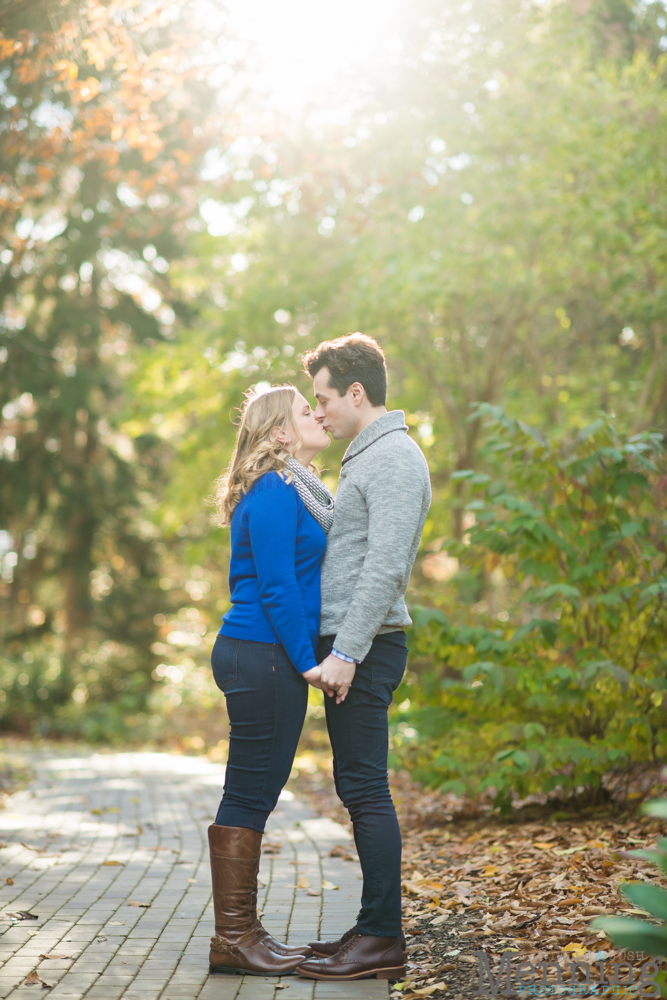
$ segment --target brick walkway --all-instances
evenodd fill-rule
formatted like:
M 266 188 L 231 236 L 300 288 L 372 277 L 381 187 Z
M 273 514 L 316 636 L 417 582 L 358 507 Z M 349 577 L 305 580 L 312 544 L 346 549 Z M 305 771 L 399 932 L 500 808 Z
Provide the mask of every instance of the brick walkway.
M 386 1000 L 388 983 L 368 979 L 353 983 L 319 983 L 293 976 L 283 978 L 208 975 L 208 946 L 213 926 L 206 830 L 219 802 L 224 768 L 205 759 L 146 753 L 90 754 L 36 756 L 32 762 L 38 775 L 30 787 L 12 796 L 0 816 L 0 998 L 48 997 L 94 1000 L 272 1000 L 274 994 L 286 1000 Z M 318 936 L 337 937 L 355 922 L 360 892 L 358 864 L 329 854 L 336 845 L 349 846 L 350 836 L 343 827 L 317 815 L 289 793 L 284 793 L 264 838 L 277 852 L 262 855 L 260 901 L 265 927 L 279 939 L 296 945 Z M 36 919 L 21 919 L 22 911 L 38 915 Z M 340 888 L 323 889 L 323 880 Z

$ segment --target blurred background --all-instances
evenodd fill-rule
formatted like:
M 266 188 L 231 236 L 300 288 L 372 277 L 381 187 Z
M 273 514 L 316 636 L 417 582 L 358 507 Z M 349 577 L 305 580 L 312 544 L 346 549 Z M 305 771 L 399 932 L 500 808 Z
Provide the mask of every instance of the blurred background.
M 290 381 L 310 397 L 299 356 L 323 339 L 359 330 L 378 338 L 388 356 L 391 407 L 400 407 L 430 466 L 435 496 L 408 598 L 414 610 L 411 667 L 392 714 L 393 763 L 442 793 L 489 796 L 500 809 L 531 796 L 606 800 L 648 789 L 665 750 L 664 490 L 661 437 L 667 418 L 667 11 L 663 2 L 484 0 L 229 0 L 0 0 L 0 726 L 4 734 L 176 748 L 225 760 L 224 700 L 210 680 L 209 655 L 227 600 L 228 533 L 213 524 L 207 500 L 232 448 L 235 415 L 245 390 Z M 325 745 L 321 702 L 314 696 L 300 766 L 313 772 L 316 749 Z M 335 489 L 342 449 L 336 444 L 325 454 L 323 477 Z

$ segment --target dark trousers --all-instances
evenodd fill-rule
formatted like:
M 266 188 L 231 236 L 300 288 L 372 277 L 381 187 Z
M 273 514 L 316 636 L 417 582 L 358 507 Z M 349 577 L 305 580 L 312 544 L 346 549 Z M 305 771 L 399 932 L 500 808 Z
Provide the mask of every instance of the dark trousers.
M 212 654 L 212 668 L 216 684 L 225 694 L 231 729 L 228 761 L 223 795 L 215 821 L 217 825 L 249 828 L 262 832 L 283 788 L 289 777 L 305 717 L 308 697 L 308 684 L 296 670 L 281 645 L 234 639 L 218 635 Z
M 334 776 L 337 794 L 349 812 L 363 875 L 363 893 L 356 929 L 359 934 L 392 937 L 401 934 L 401 837 L 395 810 L 389 789 L 387 772 L 388 732 L 387 710 L 405 671 L 408 651 L 404 632 L 398 631 L 376 637 L 366 658 L 359 664 L 346 700 L 337 706 L 334 699 L 325 696 L 326 719 L 333 752 Z M 331 652 L 334 636 L 321 637 L 319 649 L 320 662 Z

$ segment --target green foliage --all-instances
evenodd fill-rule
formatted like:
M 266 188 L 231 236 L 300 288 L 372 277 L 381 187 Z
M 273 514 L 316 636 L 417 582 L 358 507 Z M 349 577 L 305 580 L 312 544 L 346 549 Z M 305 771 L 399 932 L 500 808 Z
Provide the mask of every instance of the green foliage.
M 16 3 L 0 2 L 2 204 L 0 239 L 0 541 L 3 650 L 0 671 L 0 726 L 123 733 L 180 686 L 203 669 L 226 596 L 227 533 L 212 528 L 202 501 L 229 456 L 234 432 L 230 419 L 250 384 L 291 380 L 308 392 L 298 355 L 321 339 L 360 328 L 381 340 L 389 360 L 391 405 L 401 407 L 430 464 L 435 497 L 412 585 L 412 601 L 448 608 L 453 594 L 471 608 L 494 591 L 495 558 L 507 568 L 514 556 L 489 549 L 488 567 L 461 556 L 461 569 L 451 585 L 428 570 L 443 535 L 463 536 L 468 491 L 485 486 L 466 472 L 479 464 L 481 414 L 470 420 L 470 403 L 482 399 L 562 436 L 584 428 L 601 408 L 614 411 L 623 434 L 667 424 L 667 240 L 667 106 L 665 102 L 664 3 L 598 0 L 582 15 L 567 4 L 526 6 L 521 0 L 475 0 L 459 6 L 428 0 L 402 4 L 401 53 L 391 44 L 336 93 L 336 106 L 296 124 L 287 114 L 273 122 L 263 95 L 261 125 L 234 46 L 225 48 L 226 16 L 196 2 L 147 10 L 136 3 Z M 516 573 L 534 576 L 515 625 L 541 622 L 522 638 L 512 626 L 420 616 L 419 643 L 461 687 L 447 725 L 460 734 L 451 766 L 439 741 L 441 680 L 429 694 L 436 715 L 418 721 L 426 749 L 402 756 L 424 773 L 471 788 L 508 777 L 500 789 L 540 787 L 537 773 L 552 766 L 564 788 L 635 757 L 621 736 L 629 708 L 622 687 L 650 702 L 648 715 L 641 710 L 628 742 L 659 756 L 661 743 L 650 734 L 662 689 L 640 688 L 652 642 L 644 642 L 637 670 L 603 634 L 604 653 L 565 653 L 563 630 L 610 554 L 583 560 L 591 579 L 543 565 L 539 552 Z M 654 533 L 654 512 L 633 511 L 643 486 L 618 474 L 616 506 L 628 505 L 630 523 L 618 521 L 618 551 L 642 549 Z M 638 566 L 605 593 L 607 622 L 628 620 L 630 646 L 661 595 L 630 621 Z M 180 612 L 195 612 L 200 633 L 202 646 L 179 645 Z M 483 768 L 465 721 L 471 706 L 482 715 Z M 505 708 L 496 718 L 483 700 L 497 686 Z M 328 481 L 335 481 L 341 446 L 327 452 Z M 503 451 L 496 452 L 484 474 L 502 475 Z M 653 563 L 641 567 L 648 588 L 661 577 Z M 528 717 L 511 707 L 522 696 L 534 698 Z M 477 662 L 483 686 L 460 673 Z M 547 679 L 534 662 L 566 672 Z M 206 45 L 196 21 L 203 9 L 207 18 Z M 606 707 L 585 714 L 599 691 Z M 504 578 L 518 610 L 520 593 Z
M 663 708 L 667 690 L 667 623 L 664 524 L 660 515 L 663 451 L 659 434 L 618 437 L 610 420 L 602 417 L 569 442 L 559 446 L 486 404 L 475 415 L 486 422 L 487 440 L 484 452 L 490 468 L 502 457 L 505 478 L 462 472 L 474 496 L 466 507 L 477 519 L 464 542 L 447 544 L 448 553 L 482 578 L 502 580 L 512 612 L 511 620 L 485 625 L 455 623 L 440 610 L 416 609 L 411 644 L 413 657 L 424 657 L 431 666 L 424 674 L 410 674 L 396 698 L 404 701 L 394 739 L 396 760 L 412 768 L 417 778 L 430 786 L 474 793 L 492 786 L 499 807 L 509 809 L 512 796 L 539 792 L 567 796 L 577 793 L 603 794 L 602 777 L 638 762 L 658 762 L 667 750 Z
M 606 917 L 596 918 L 592 923 L 592 928 L 604 931 L 619 948 L 640 951 L 667 958 L 667 892 L 656 885 L 644 883 L 628 883 L 621 886 L 622 893 L 631 903 L 662 922 L 659 926 L 642 919 L 622 917 Z M 658 844 L 656 848 L 649 851 L 641 850 L 629 852 L 632 857 L 648 858 L 657 864 L 667 876 L 667 838 L 663 838 Z M 667 819 L 667 799 L 661 799 L 646 804 L 642 809 L 645 814 Z

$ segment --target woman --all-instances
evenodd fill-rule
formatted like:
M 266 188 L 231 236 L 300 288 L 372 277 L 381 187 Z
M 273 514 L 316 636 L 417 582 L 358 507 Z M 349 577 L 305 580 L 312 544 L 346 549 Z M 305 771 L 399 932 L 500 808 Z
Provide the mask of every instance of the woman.
M 333 518 L 333 496 L 308 468 L 314 457 L 331 443 L 305 398 L 291 386 L 280 386 L 246 400 L 230 465 L 220 480 L 217 498 L 222 523 L 231 525 L 230 591 L 232 606 L 225 616 L 211 656 L 215 681 L 225 695 L 231 727 L 229 755 L 223 797 L 209 839 L 216 931 L 210 954 L 210 971 L 281 975 L 296 968 L 310 951 L 308 947 L 290 949 L 269 937 L 256 915 L 257 882 L 262 836 L 266 822 L 290 774 L 306 711 L 309 682 L 319 687 L 319 669 L 315 651 L 319 634 L 320 606 L 320 569 L 326 546 L 326 535 Z

